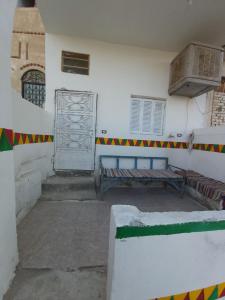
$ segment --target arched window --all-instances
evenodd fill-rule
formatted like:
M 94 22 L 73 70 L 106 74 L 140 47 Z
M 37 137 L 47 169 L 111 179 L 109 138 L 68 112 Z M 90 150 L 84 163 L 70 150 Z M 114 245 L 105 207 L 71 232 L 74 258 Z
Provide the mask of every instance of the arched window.
M 22 80 L 22 97 L 27 100 L 38 106 L 43 108 L 45 100 L 45 74 L 42 72 L 38 70 L 30 70 L 23 75 Z

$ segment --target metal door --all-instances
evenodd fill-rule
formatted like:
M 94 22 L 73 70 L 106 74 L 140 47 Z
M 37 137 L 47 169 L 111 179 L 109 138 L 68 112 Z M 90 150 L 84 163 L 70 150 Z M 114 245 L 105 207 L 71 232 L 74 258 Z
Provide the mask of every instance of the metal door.
M 82 92 L 63 90 L 56 90 L 56 102 L 55 125 L 55 151 L 54 166 L 55 170 L 94 170 L 95 164 L 95 137 L 96 115 L 96 104 L 97 94 L 90 92 Z

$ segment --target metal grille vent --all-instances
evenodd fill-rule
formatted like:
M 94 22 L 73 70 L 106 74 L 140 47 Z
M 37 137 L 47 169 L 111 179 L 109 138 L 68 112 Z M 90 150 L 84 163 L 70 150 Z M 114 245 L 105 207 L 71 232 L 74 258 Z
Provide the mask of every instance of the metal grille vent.
M 72 52 L 62 51 L 62 72 L 77 74 L 84 75 L 89 75 L 89 62 L 90 56 L 87 54 L 76 53 Z

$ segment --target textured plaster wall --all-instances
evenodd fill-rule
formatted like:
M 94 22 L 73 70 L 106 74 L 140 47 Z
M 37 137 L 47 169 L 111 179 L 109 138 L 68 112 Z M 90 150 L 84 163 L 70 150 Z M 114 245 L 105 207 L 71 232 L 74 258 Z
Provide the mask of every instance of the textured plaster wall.
M 179 230 L 181 224 L 185 225 L 198 222 L 198 226 L 197 230 L 207 222 L 213 222 L 222 221 L 225 225 L 225 212 L 195 212 L 189 213 L 185 212 L 159 213 L 142 213 L 134 207 L 128 206 L 114 206 L 112 209 L 110 233 L 110 242 L 108 268 L 108 300 L 137 300 L 155 299 L 162 297 L 169 297 L 177 294 L 190 292 L 194 290 L 203 289 L 217 284 L 224 283 L 225 271 L 222 262 L 225 258 L 224 246 L 225 248 L 225 230 L 209 231 L 193 232 L 192 225 L 186 233 L 176 233 L 169 234 L 163 233 L 172 223 L 174 229 Z M 124 226 L 135 226 L 143 231 L 148 227 L 161 226 L 156 235 L 137 236 L 121 238 L 118 238 L 117 230 Z M 184 299 L 185 295 L 182 296 L 176 299 Z M 212 294 L 209 293 L 205 300 Z
M 15 194 L 14 171 L 14 159 L 12 151 L 8 151 L 4 152 L 0 152 L 0 299 L 2 299 L 4 293 L 5 293 L 14 274 L 15 267 L 18 261 L 17 250 L 16 221 L 15 212 Z M 14 15 L 16 4 L 16 0 L 10 0 L 8 1 L 0 1 L 0 45 L 1 43 L 0 52 L 1 61 L 0 66 L 0 103 L 1 107 L 0 112 L 0 128 L 8 128 L 12 129 L 13 124 L 12 119 L 12 104 L 11 93 L 10 70 L 10 58 L 11 36 Z
M 16 195 L 16 209 L 17 221 L 18 223 L 37 201 L 41 195 L 41 183 L 45 178 L 53 173 L 52 166 L 52 158 L 54 150 L 54 143 L 38 143 L 36 144 L 32 144 L 18 145 L 14 147 L 15 169 Z M 13 95 L 13 115 L 14 131 L 22 133 L 43 134 L 52 134 L 53 130 L 52 126 L 53 122 L 53 116 L 49 113 L 29 102 L 23 99 L 14 91 L 12 91 Z

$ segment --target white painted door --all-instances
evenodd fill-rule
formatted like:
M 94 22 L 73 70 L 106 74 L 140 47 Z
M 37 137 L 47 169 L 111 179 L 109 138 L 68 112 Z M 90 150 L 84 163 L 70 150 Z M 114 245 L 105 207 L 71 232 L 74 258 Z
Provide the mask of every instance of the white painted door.
M 94 170 L 95 164 L 95 137 L 96 115 L 96 104 L 97 94 L 90 92 L 82 92 L 63 90 L 56 90 L 56 102 L 55 125 L 55 153 L 54 166 L 55 170 Z

